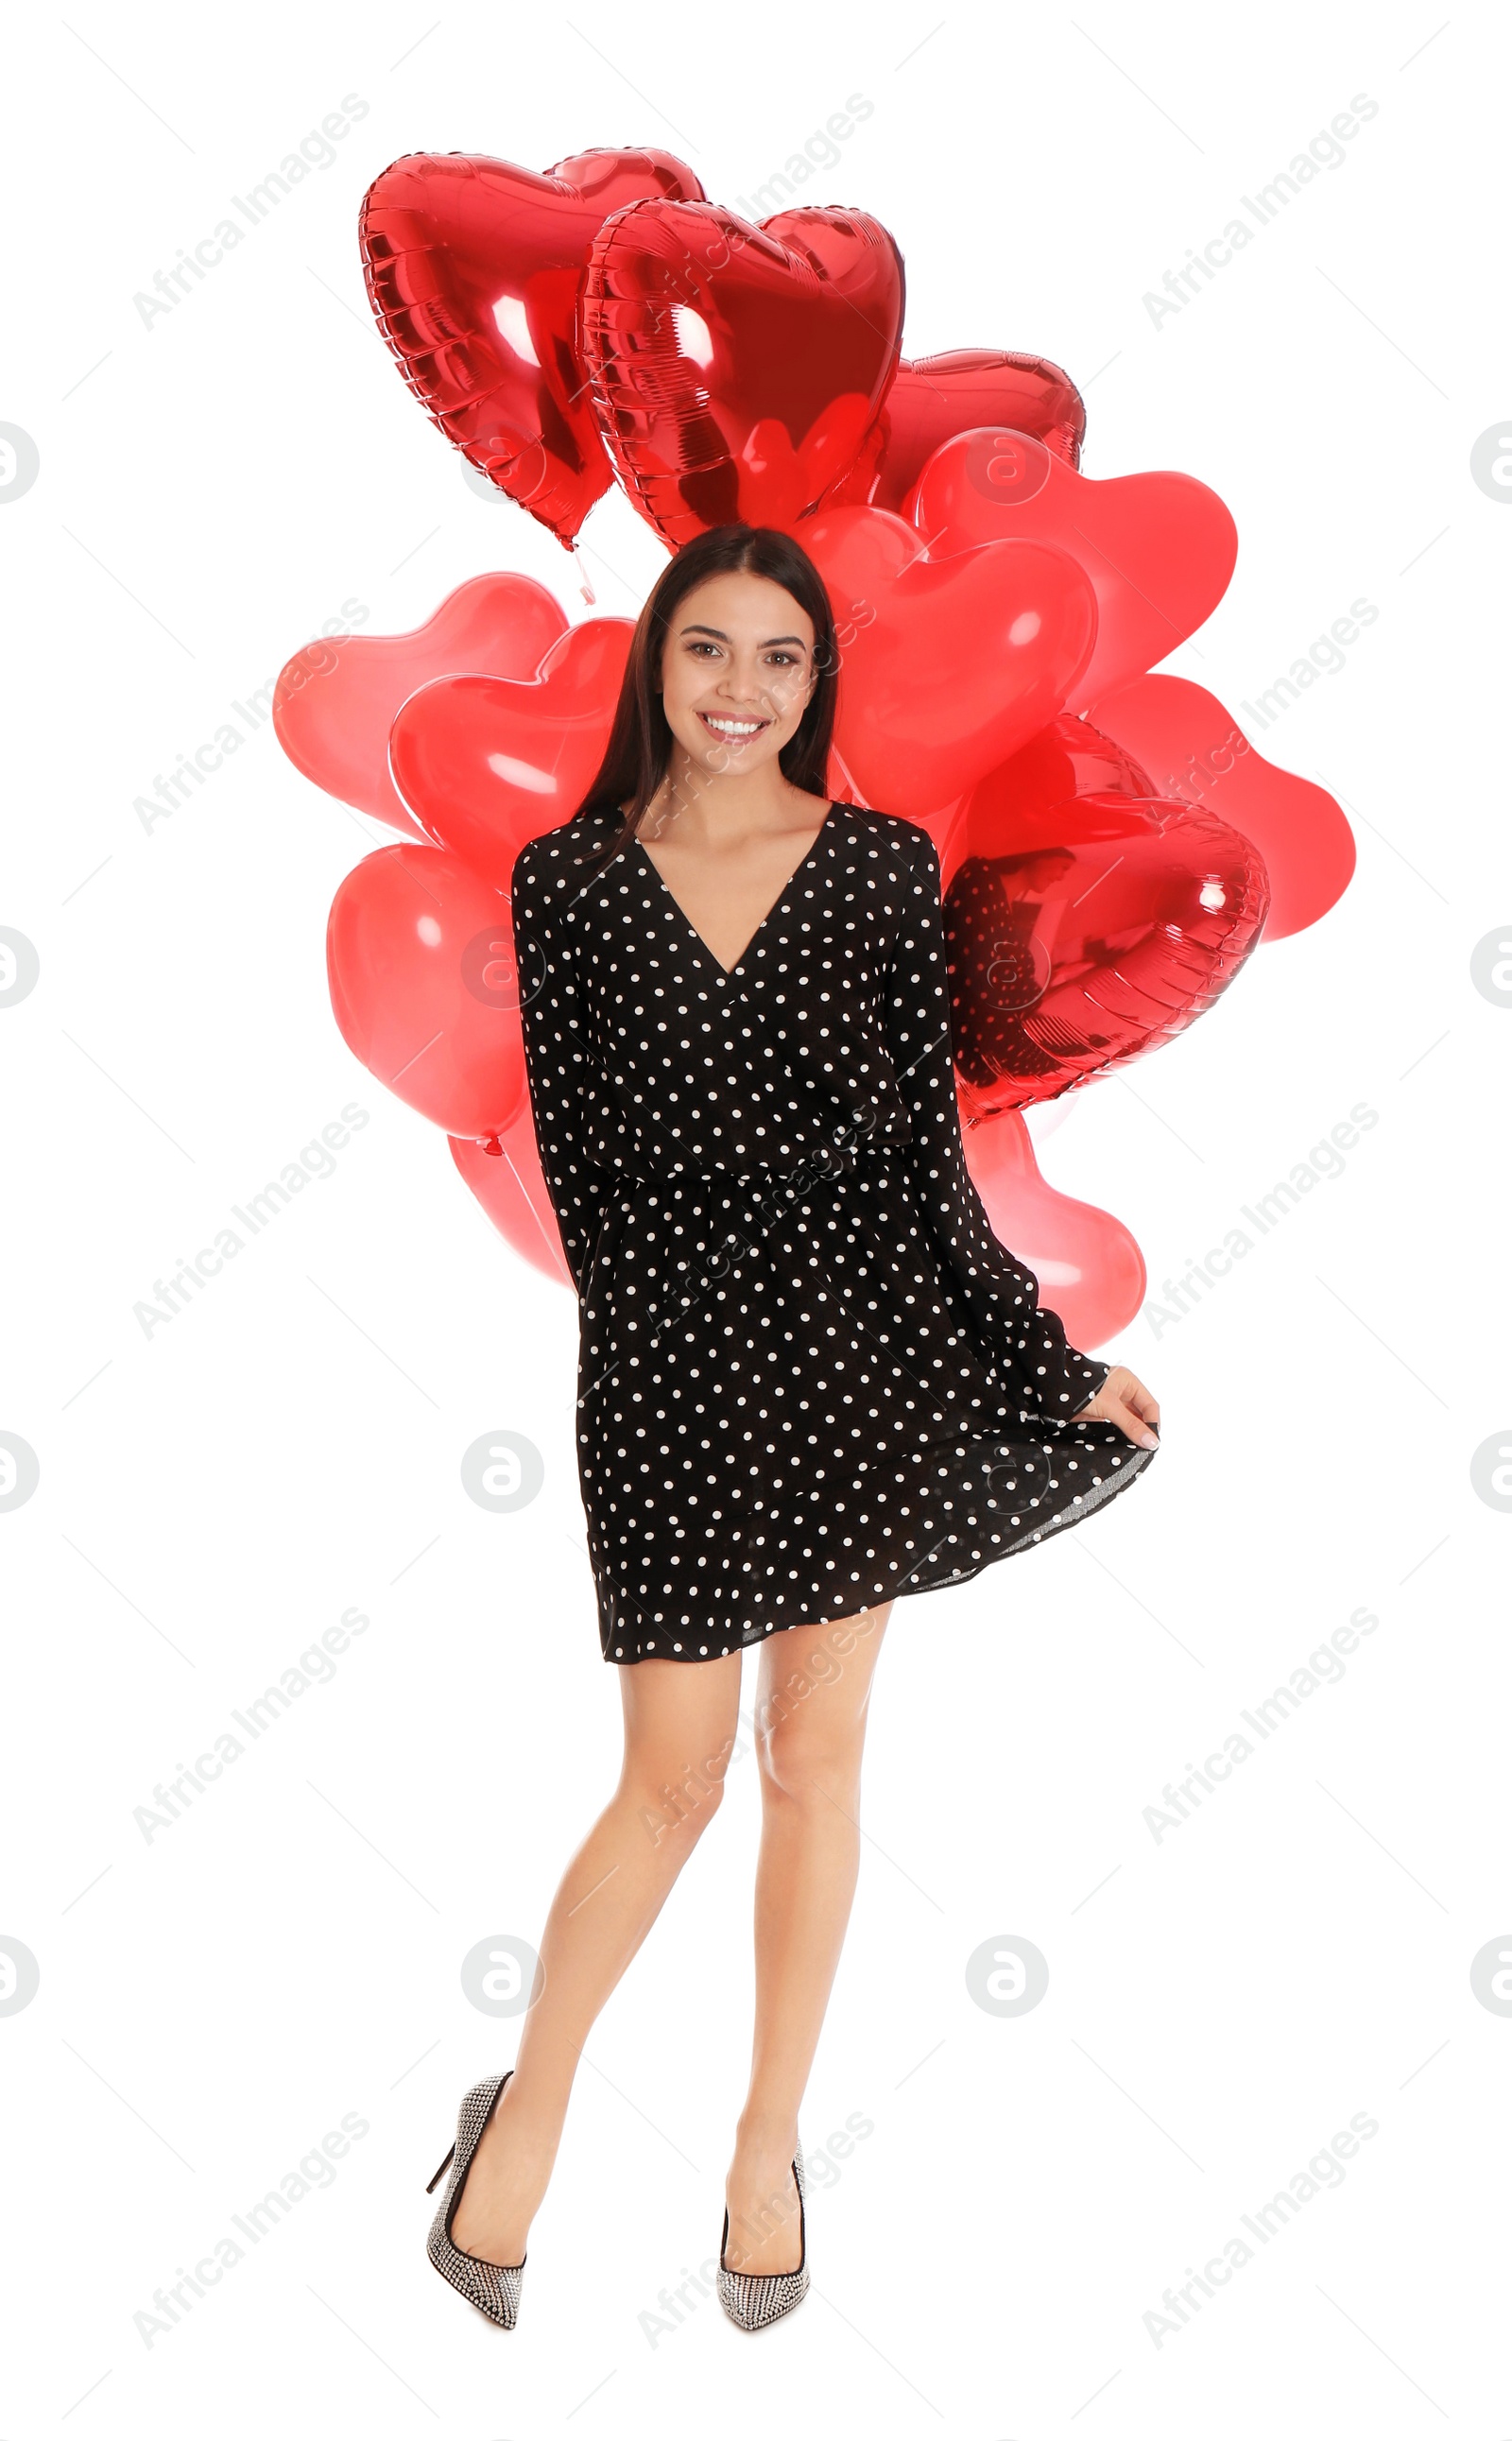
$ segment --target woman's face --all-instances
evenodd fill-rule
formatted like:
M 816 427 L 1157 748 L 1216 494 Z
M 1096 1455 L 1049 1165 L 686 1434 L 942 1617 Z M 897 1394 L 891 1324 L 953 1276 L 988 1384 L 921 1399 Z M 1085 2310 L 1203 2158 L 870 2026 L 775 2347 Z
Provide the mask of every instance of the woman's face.
M 775 761 L 801 720 L 816 680 L 813 624 L 797 601 L 775 581 L 746 571 L 729 571 L 709 578 L 687 595 L 673 615 L 662 660 L 661 693 L 669 727 L 698 770 L 715 776 L 745 776 Z

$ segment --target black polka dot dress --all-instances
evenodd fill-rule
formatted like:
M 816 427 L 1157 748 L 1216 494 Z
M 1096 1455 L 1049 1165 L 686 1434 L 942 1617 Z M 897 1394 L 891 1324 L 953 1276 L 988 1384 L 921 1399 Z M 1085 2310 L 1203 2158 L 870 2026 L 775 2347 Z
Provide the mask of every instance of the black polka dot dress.
M 1110 1368 L 1071 1349 L 1034 1279 L 994 1236 L 964 1163 L 955 1086 L 938 851 L 927 831 L 900 818 L 839 802 L 731 970 L 703 942 L 639 840 L 603 860 L 621 816 L 591 807 L 521 851 L 511 888 L 529 1087 L 540 1159 L 581 1304 L 576 1450 L 605 1661 L 720 1657 L 795 1625 L 827 1623 L 899 1597 L 958 1582 L 1081 1520 L 1130 1484 L 1153 1456 L 1106 1421 L 1072 1422 Z

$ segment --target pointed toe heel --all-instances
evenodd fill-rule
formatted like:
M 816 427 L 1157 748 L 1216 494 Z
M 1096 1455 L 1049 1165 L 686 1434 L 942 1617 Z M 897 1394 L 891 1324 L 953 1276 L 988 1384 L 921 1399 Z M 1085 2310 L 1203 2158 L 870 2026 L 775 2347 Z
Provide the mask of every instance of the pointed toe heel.
M 512 2071 L 484 2080 L 468 2091 L 459 2106 L 457 2140 L 425 2188 L 432 2194 L 450 2165 L 452 2174 L 427 2235 L 427 2256 L 438 2273 L 499 2328 L 515 2328 L 526 2256 L 516 2266 L 499 2266 L 467 2253 L 456 2245 L 450 2232 L 472 2162 Z
M 771 2274 L 734 2273 L 726 2268 L 725 2255 L 729 2234 L 729 2214 L 726 2208 L 718 2262 L 717 2285 L 720 2303 L 727 2316 L 739 2327 L 749 2332 L 765 2328 L 801 2303 L 808 2291 L 809 2280 L 806 2252 L 806 2194 L 801 2145 L 797 2144 L 792 2165 L 800 2208 L 801 2259 L 795 2270 Z

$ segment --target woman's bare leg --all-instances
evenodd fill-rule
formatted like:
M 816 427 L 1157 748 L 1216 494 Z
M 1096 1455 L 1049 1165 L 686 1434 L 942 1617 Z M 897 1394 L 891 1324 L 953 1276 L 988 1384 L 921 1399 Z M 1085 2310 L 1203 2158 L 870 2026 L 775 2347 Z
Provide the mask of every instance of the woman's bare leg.
M 624 1762 L 616 1793 L 573 1857 L 555 1895 L 540 1945 L 542 1974 L 526 2017 L 515 2067 L 473 2162 L 453 2225 L 454 2241 L 465 2251 L 502 2265 L 524 2259 L 530 2225 L 547 2189 L 581 2052 L 595 2019 L 645 1938 L 695 1843 L 717 1809 L 738 1726 L 741 1654 L 696 1664 L 649 1658 L 619 1668 L 625 1728 Z
M 751 2076 L 727 2183 L 730 2228 L 725 2260 L 731 2270 L 764 2274 L 796 2268 L 799 2260 L 798 2200 L 791 2175 L 799 2114 L 847 1928 L 859 1866 L 858 1801 L 862 1752 L 873 1668 L 891 1604 L 888 1602 L 847 1620 L 781 1633 L 763 1647 L 756 1715 L 764 1829 L 756 1878 L 756 2009 Z

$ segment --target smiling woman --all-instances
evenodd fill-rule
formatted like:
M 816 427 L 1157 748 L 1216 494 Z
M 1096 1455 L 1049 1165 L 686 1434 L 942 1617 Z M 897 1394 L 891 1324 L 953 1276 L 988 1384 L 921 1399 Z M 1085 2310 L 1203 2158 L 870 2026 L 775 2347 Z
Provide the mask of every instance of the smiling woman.
M 827 793 L 837 660 L 829 599 L 813 563 L 785 533 L 727 525 L 683 545 L 637 624 L 610 747 L 575 818 L 530 841 L 511 886 L 528 1075 L 539 1154 L 580 1304 L 577 1449 L 603 1659 L 618 1665 L 626 1746 L 621 1786 L 568 1868 L 550 1912 L 516 2067 L 463 2098 L 450 2183 L 430 2235 L 435 2268 L 506 2327 L 514 2324 L 527 2231 L 546 2190 L 582 2045 L 717 1804 L 737 1731 L 742 1652 L 760 1646 L 757 1737 L 765 1826 L 757 1875 L 757 2023 L 751 2080 L 728 2179 L 717 2285 L 726 2312 L 746 2329 L 762 2328 L 801 2301 L 808 2284 L 804 2171 L 796 2125 L 856 1883 L 858 1772 L 873 1674 L 894 1598 L 958 1582 L 1089 1516 L 1136 1480 L 1155 1452 L 1158 1407 L 1131 1374 L 1073 1350 L 1032 1275 L 996 1239 L 965 1166 L 956 1096 L 938 850 L 917 824 Z

